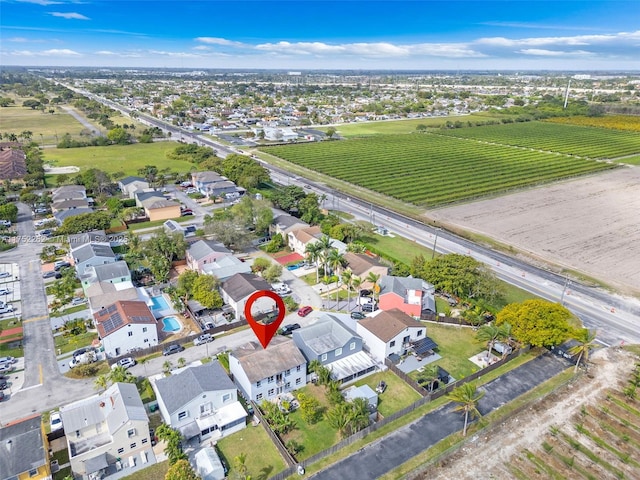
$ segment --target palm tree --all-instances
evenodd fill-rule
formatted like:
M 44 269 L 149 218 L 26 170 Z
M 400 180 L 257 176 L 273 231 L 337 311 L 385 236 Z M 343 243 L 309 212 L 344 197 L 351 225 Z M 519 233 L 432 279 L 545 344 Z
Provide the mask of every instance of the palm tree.
M 332 274 L 337 274 L 339 269 L 342 268 L 345 263 L 345 259 L 343 254 L 339 253 L 338 249 L 331 249 L 327 258 L 326 257 L 326 262 L 331 271 Z
M 183 368 L 186 364 L 186 359 L 184 357 L 180 357 L 177 362 L 179 367 Z
M 352 288 L 353 282 L 353 277 L 352 273 L 350 269 L 345 269 L 342 274 L 342 278 L 343 284 L 345 284 L 347 288 L 347 294 L 348 300 L 347 309 L 350 310 L 350 293 Z
M 172 368 L 172 364 L 171 361 L 167 360 L 163 363 L 163 372 L 166 374 L 170 372 Z
M 446 396 L 448 399 L 458 404 L 454 409 L 454 411 L 460 411 L 464 412 L 464 419 L 463 436 L 466 436 L 469 414 L 473 417 L 479 417 L 480 413 L 477 408 L 477 405 L 480 399 L 484 396 L 485 392 L 479 392 L 474 384 L 466 383 L 456 388 Z
M 323 261 L 323 271 L 325 278 L 327 275 L 327 262 L 329 255 L 330 251 L 333 249 L 331 239 L 328 235 L 323 235 L 318 242 L 318 248 L 321 253 L 321 257 Z
M 352 285 L 356 292 L 358 297 L 359 297 L 360 293 L 360 287 L 362 283 L 362 279 L 361 278 L 357 276 L 353 276 L 352 279 Z
M 141 357 L 138 361 L 138 363 L 144 366 L 145 374 L 146 377 L 146 364 L 148 363 L 149 359 L 149 357 L 147 356 L 143 357 Z
M 108 380 L 112 383 L 135 383 L 135 378 L 132 373 L 128 371 L 124 366 L 116 365 L 111 371 L 108 375 Z
M 427 390 L 432 393 L 433 390 L 433 385 L 438 378 L 439 371 L 439 367 L 433 363 L 431 363 L 424 367 L 418 380 L 419 384 L 428 384 Z
M 378 281 L 380 280 L 381 276 L 380 274 L 377 274 L 373 272 L 369 272 L 368 277 L 367 275 L 366 281 L 370 282 L 373 284 L 374 298 L 375 299 L 376 290 L 379 290 L 378 285 Z
M 319 283 L 319 262 L 321 258 L 321 254 L 322 254 L 319 242 L 314 242 L 306 245 L 305 252 L 309 261 L 314 262 L 316 266 L 316 283 Z
M 496 341 L 502 337 L 502 331 L 494 323 L 484 325 L 477 330 L 476 337 L 478 340 L 488 342 L 488 347 L 487 358 L 489 358 L 494 345 Z
M 576 332 L 572 338 L 579 343 L 569 349 L 569 353 L 573 356 L 578 355 L 575 366 L 574 372 L 576 372 L 581 361 L 584 357 L 585 366 L 588 362 L 589 354 L 592 349 L 595 348 L 596 332 L 585 328 L 576 331 Z
M 97 377 L 94 382 L 94 387 L 98 390 L 100 390 L 105 391 L 108 387 L 108 379 L 107 375 L 103 374 Z

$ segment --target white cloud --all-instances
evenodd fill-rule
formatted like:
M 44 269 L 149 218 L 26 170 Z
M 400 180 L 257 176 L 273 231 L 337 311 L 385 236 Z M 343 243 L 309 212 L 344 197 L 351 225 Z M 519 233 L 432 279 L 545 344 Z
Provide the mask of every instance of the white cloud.
M 73 56 L 81 56 L 81 54 L 73 50 L 67 49 L 52 49 L 41 52 L 39 53 L 43 55 L 60 56 L 66 57 Z
M 620 32 L 615 34 L 593 35 L 584 35 L 557 37 L 535 37 L 519 39 L 513 39 L 502 37 L 481 38 L 472 43 L 479 45 L 485 45 L 499 47 L 530 47 L 553 46 L 561 45 L 566 46 L 579 46 L 603 44 L 607 44 L 617 42 L 623 42 L 636 41 L 640 40 L 640 30 L 633 32 Z
M 67 19 L 85 20 L 89 20 L 89 18 L 79 13 L 73 12 L 48 12 L 50 15 Z
M 232 46 L 239 47 L 244 45 L 243 43 L 222 38 L 214 37 L 198 37 L 194 39 L 199 42 L 213 45 Z
M 524 49 L 517 52 L 525 55 L 544 56 L 558 57 L 559 56 L 584 56 L 593 55 L 593 53 L 588 51 L 581 50 L 573 51 L 564 51 L 541 49 Z
M 30 3 L 39 5 L 44 6 L 60 4 L 64 3 L 60 1 L 46 0 L 17 0 L 18 2 L 25 3 Z
M 109 55 L 107 56 L 119 55 L 115 52 L 106 50 L 102 50 L 100 51 L 96 51 L 95 54 L 98 55 Z
M 30 41 L 26 38 L 22 37 L 13 37 L 8 39 L 7 40 L 7 41 L 17 43 L 25 43 Z
M 179 52 L 163 51 L 151 50 L 150 53 L 156 55 L 166 56 L 170 57 L 189 58 L 199 58 L 202 56 L 197 54 L 185 52 Z

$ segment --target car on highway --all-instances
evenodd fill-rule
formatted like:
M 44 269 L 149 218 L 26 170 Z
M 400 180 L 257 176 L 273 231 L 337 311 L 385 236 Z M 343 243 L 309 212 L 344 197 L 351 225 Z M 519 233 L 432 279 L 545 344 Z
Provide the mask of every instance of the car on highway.
M 304 317 L 310 314 L 313 310 L 314 309 L 310 306 L 305 306 L 301 308 L 300 308 L 297 313 L 299 317 Z
M 50 424 L 51 432 L 52 432 L 63 429 L 63 424 L 60 413 L 58 412 L 52 412 L 50 416 Z
M 198 336 L 193 342 L 194 346 L 196 346 L 211 342 L 215 339 L 214 338 L 211 334 L 206 333 Z
M 131 357 L 125 357 L 112 364 L 111 368 L 113 369 L 119 366 L 124 368 L 127 369 L 132 367 L 136 365 L 136 360 Z
M 302 327 L 297 323 L 293 323 L 295 324 L 288 324 L 283 327 L 281 331 L 282 336 L 283 335 L 288 335 L 292 334 L 293 331 L 298 329 Z
M 164 357 L 165 356 L 166 356 L 184 351 L 185 349 L 183 346 L 175 344 L 168 346 L 164 348 L 162 353 Z

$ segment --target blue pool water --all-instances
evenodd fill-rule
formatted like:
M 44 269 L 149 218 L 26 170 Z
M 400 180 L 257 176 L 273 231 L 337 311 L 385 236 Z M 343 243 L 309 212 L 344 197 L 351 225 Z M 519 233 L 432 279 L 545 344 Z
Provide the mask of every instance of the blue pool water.
M 152 301 L 152 305 L 151 309 L 154 310 L 165 310 L 169 309 L 169 306 L 166 300 L 163 296 L 156 296 L 154 297 L 150 297 L 151 301 Z
M 166 332 L 175 332 L 181 330 L 181 326 L 177 319 L 174 317 L 166 317 L 162 319 L 164 326 L 162 330 Z

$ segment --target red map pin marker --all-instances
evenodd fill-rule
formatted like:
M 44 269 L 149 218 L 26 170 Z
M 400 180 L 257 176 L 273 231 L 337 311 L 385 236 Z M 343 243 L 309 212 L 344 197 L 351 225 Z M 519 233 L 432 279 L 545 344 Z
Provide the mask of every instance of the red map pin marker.
M 274 292 L 265 290 L 261 290 L 253 293 L 247 300 L 244 310 L 245 317 L 264 349 L 266 349 L 271 340 L 276 333 L 286 314 L 286 308 L 282 299 L 279 295 Z M 251 308 L 254 303 L 259 299 L 264 297 L 270 298 L 274 300 L 278 311 L 277 317 L 273 318 L 268 315 L 257 319 L 252 315 Z

